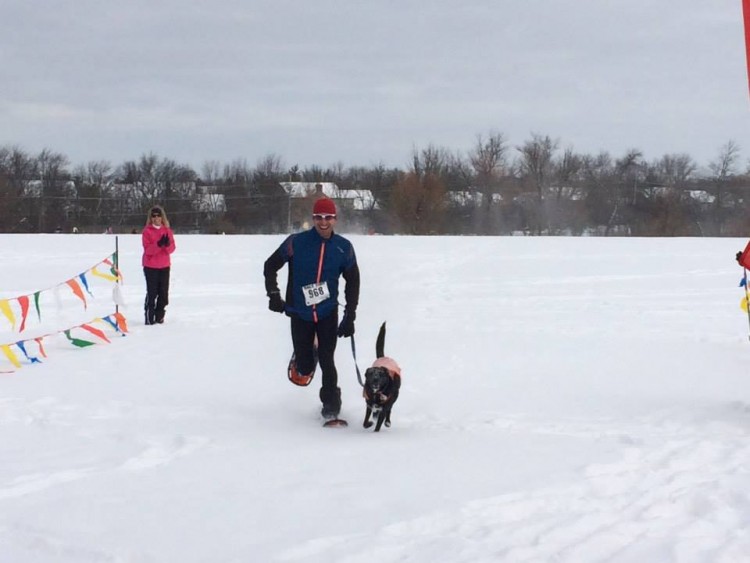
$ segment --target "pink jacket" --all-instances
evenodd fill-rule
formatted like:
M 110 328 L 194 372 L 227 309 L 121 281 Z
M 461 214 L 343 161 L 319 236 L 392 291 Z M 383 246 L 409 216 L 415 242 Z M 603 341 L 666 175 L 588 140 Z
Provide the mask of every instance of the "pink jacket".
M 389 372 L 392 378 L 396 376 L 400 378 L 401 376 L 401 371 L 400 367 L 396 361 L 389 357 L 385 356 L 376 359 L 372 365 L 372 367 L 385 367 Z
M 173 231 L 169 227 L 163 226 L 158 229 L 152 225 L 149 225 L 144 228 L 142 235 L 142 242 L 144 250 L 142 261 L 142 265 L 149 268 L 160 269 L 170 267 L 171 264 L 170 255 L 176 248 Z M 157 242 L 165 234 L 169 235 L 170 242 L 168 246 L 164 247 L 158 246 Z

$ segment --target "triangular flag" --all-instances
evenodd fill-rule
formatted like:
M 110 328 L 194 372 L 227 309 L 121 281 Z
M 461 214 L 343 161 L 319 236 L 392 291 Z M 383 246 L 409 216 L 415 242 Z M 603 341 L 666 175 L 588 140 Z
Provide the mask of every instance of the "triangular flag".
M 125 317 L 120 313 L 118 312 L 114 314 L 118 326 L 123 333 L 127 333 L 128 332 L 127 323 Z
M 743 311 L 747 313 L 748 311 L 748 299 L 747 297 L 743 297 L 741 301 L 740 306 Z
M 41 321 L 41 316 L 39 303 L 40 291 L 38 291 L 34 294 L 34 298 L 35 308 L 38 316 L 38 320 Z
M 116 332 L 121 332 L 116 322 L 112 320 L 111 316 L 107 316 L 102 318 L 103 322 L 104 321 L 113 327 Z
M 45 337 L 39 337 L 34 339 L 37 343 L 39 347 L 40 355 L 41 353 L 42 357 L 47 358 L 46 352 L 45 352 L 43 344 L 43 338 Z
M 84 304 L 84 308 L 87 309 L 87 303 L 84 295 L 78 283 L 73 279 L 69 279 L 66 283 L 72 290 L 74 294 L 82 300 Z
M 8 360 L 17 368 L 21 368 L 20 362 L 16 356 L 12 351 L 9 345 L 2 345 L 0 348 Z
M 124 279 L 120 271 L 117 267 L 117 251 L 111 255 L 111 261 L 109 258 L 102 261 L 107 265 L 110 266 L 110 271 L 115 278 L 121 281 Z
M 104 333 L 104 332 L 87 324 L 84 324 L 79 327 L 88 331 L 108 343 L 110 343 L 110 341 Z
M 93 297 L 93 295 L 90 290 L 85 276 L 85 273 L 79 274 L 79 278 L 85 289 L 88 294 L 92 297 Z
M 0 300 L 0 310 L 3 314 L 10 322 L 12 326 L 12 330 L 15 330 L 15 326 L 16 322 L 15 316 L 10 306 L 9 300 L 5 299 L 6 300 Z
M 18 298 L 18 300 L 21 307 L 22 320 L 19 332 L 23 332 L 25 328 L 25 325 L 27 318 L 29 306 L 29 300 L 28 296 L 22 296 Z
M 16 344 L 23 353 L 26 358 L 33 364 L 34 363 L 41 363 L 41 361 L 36 357 L 29 356 L 25 347 L 24 342 L 25 341 L 18 341 L 20 342 L 16 342 Z
M 93 276 L 98 277 L 104 279 L 108 281 L 116 282 L 118 278 L 116 276 L 108 274 L 101 273 L 95 269 L 97 268 L 95 267 L 90 270 L 90 271 Z
M 87 347 L 95 344 L 93 342 L 84 340 L 73 337 L 70 335 L 71 329 L 64 331 L 65 335 L 72 344 L 78 347 Z

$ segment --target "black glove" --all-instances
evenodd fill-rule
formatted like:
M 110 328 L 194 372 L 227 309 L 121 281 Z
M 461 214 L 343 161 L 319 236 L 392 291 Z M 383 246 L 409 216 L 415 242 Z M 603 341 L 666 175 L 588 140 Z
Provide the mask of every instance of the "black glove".
M 168 247 L 170 242 L 168 234 L 164 233 L 161 237 L 157 242 L 158 247 Z
M 279 292 L 273 292 L 268 295 L 269 299 L 269 303 L 268 307 L 270 311 L 281 313 L 285 313 L 285 303 L 281 298 Z
M 337 333 L 338 337 L 352 337 L 355 332 L 354 322 L 356 318 L 356 313 L 354 312 L 345 311 L 342 321 L 339 325 Z
M 742 263 L 740 262 L 743 252 L 741 251 L 736 253 L 736 261 L 740 264 Z

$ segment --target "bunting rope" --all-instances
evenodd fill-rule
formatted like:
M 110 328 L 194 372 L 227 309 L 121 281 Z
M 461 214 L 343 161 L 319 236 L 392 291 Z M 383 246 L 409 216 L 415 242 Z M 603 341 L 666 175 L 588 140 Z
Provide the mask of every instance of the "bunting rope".
M 93 326 L 98 324 L 105 328 L 123 336 L 128 333 L 127 321 L 121 313 L 116 312 L 105 317 L 95 318 L 88 322 L 55 332 L 50 333 L 37 337 L 4 344 L 0 344 L 0 350 L 2 354 L 15 369 L 21 369 L 24 364 L 42 363 L 40 357 L 46 359 L 47 355 L 44 345 L 45 340 L 62 334 L 74 347 L 83 348 L 102 343 L 112 343 L 103 329 Z M 79 334 L 83 331 L 97 338 L 91 341 L 88 336 Z M 0 370 L 0 373 L 13 373 L 13 370 Z
M 11 330 L 15 332 L 17 324 L 17 312 L 20 316 L 21 320 L 18 331 L 19 333 L 25 330 L 27 322 L 31 299 L 33 299 L 34 307 L 39 321 L 41 322 L 40 296 L 44 293 L 51 291 L 58 291 L 60 287 L 68 287 L 72 292 L 82 303 L 85 311 L 88 307 L 86 294 L 93 298 L 87 278 L 88 275 L 118 284 L 122 282 L 123 276 L 116 266 L 117 260 L 117 252 L 114 252 L 90 268 L 65 281 L 46 289 L 39 290 L 31 294 L 0 300 L 0 312 L 11 325 Z

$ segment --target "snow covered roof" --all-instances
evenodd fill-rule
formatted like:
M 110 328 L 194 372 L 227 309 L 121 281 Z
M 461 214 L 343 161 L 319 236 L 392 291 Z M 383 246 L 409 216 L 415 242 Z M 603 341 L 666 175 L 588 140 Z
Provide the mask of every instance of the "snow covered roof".
M 322 194 L 330 198 L 335 199 L 339 197 L 340 190 L 336 184 L 332 182 L 281 182 L 282 188 L 293 198 L 305 198 L 316 194 L 319 185 Z
M 332 182 L 281 182 L 281 186 L 292 199 L 311 197 L 318 193 L 335 200 L 348 200 L 352 209 L 361 211 L 374 209 L 378 208 L 371 190 L 363 189 L 356 190 L 352 189 L 342 189 Z

